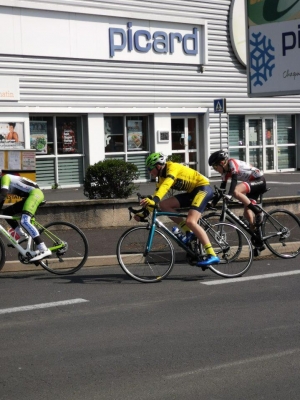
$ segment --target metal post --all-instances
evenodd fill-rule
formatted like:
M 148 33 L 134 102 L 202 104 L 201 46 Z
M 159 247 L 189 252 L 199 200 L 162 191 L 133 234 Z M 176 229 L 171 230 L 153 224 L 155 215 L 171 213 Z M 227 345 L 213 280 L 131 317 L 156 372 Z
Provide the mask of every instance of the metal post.
M 220 149 L 222 149 L 222 138 L 221 123 L 221 113 L 219 113 L 219 122 L 220 136 Z

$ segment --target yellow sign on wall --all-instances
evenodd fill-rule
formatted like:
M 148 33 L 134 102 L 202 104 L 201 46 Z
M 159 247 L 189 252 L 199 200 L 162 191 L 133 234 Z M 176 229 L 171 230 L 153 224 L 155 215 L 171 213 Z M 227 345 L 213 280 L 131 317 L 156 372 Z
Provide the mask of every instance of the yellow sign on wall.
M 36 182 L 36 162 L 35 151 L 31 150 L 4 150 L 0 152 L 0 167 L 3 174 L 11 174 L 20 176 L 31 180 Z M 21 200 L 21 197 L 14 195 L 8 195 L 5 201 L 5 204 L 17 202 Z

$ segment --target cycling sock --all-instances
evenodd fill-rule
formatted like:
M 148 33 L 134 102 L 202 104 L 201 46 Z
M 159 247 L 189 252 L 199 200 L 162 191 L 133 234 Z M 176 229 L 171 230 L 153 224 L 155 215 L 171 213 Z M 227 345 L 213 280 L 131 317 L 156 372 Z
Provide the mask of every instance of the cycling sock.
M 247 206 L 255 215 L 256 215 L 262 212 L 260 208 L 256 206 L 251 203 Z
M 209 255 L 216 256 L 216 255 L 213 248 L 212 249 L 211 243 L 207 243 L 209 244 L 204 245 L 204 248 L 207 254 Z
M 186 226 L 186 221 L 183 221 L 178 224 L 178 225 L 181 230 L 186 233 L 189 232 L 191 232 L 190 228 L 188 228 L 187 224 Z

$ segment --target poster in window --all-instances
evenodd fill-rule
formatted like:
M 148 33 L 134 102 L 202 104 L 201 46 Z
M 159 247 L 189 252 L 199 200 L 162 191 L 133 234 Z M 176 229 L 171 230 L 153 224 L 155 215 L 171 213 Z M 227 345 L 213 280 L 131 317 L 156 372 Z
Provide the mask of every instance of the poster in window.
M 142 121 L 140 120 L 128 120 L 127 123 L 127 128 L 128 142 L 127 140 L 128 146 L 128 150 L 142 150 L 143 135 L 142 130 Z
M 47 122 L 45 121 L 31 121 L 30 124 L 30 148 L 36 150 L 37 153 L 42 154 L 47 154 Z
M 23 149 L 25 148 L 24 144 L 24 123 L 16 122 L 0 122 L 0 148 L 3 149 Z
M 64 129 L 63 132 L 62 136 L 63 148 L 63 153 L 74 153 L 75 151 L 75 132 L 71 129 Z

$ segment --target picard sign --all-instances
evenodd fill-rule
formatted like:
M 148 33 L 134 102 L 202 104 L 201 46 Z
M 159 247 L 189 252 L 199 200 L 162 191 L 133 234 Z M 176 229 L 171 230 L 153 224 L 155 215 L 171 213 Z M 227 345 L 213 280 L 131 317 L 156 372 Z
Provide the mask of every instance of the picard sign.
M 203 46 L 201 33 L 203 29 L 199 26 L 176 26 L 176 28 L 170 24 L 166 23 L 163 27 L 158 28 L 152 23 L 148 29 L 135 26 L 132 22 L 128 22 L 124 27 L 113 27 L 109 28 L 109 54 L 111 58 L 128 60 L 129 53 L 142 56 L 141 61 L 166 61 L 166 59 L 178 59 L 178 62 L 182 62 L 186 56 L 186 62 L 200 64 L 202 59 L 202 64 L 204 60 L 201 56 L 203 52 L 202 46 Z
M 248 24 L 247 28 L 248 68 L 248 92 L 251 97 L 281 95 L 300 94 L 300 66 L 299 62 L 300 56 L 300 0 L 296 0 L 288 2 L 285 0 L 247 0 L 247 16 Z
M 207 64 L 208 60 L 207 39 L 207 21 L 198 18 L 192 19 L 179 18 L 174 21 L 150 20 L 69 13 L 47 11 L 21 8 L 15 13 L 12 8 L 0 6 L 0 37 L 5 39 L 0 42 L 0 53 L 25 56 L 40 57 L 61 57 L 65 59 L 71 58 L 121 61 L 151 63 L 202 65 Z M 5 90 L 6 96 L 10 97 L 12 91 Z
M 19 85 L 19 79 L 18 77 L 10 76 L 0 76 L 0 101 L 16 101 L 20 100 Z

